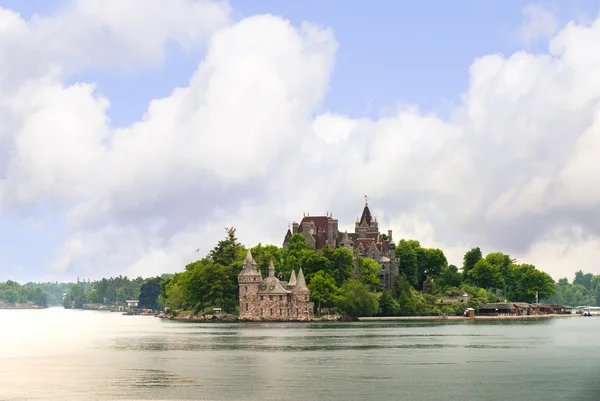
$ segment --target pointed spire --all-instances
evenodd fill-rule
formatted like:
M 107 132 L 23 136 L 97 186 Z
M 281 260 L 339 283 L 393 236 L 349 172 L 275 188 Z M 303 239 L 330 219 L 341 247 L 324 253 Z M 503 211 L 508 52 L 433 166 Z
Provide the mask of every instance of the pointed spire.
M 270 263 L 268 270 L 268 276 L 271 277 L 275 277 L 275 270 L 273 262 L 273 260 L 271 260 Z
M 294 270 L 292 270 L 292 271 L 288 285 L 289 286 L 295 286 L 296 284 L 296 275 Z
M 294 290 L 295 293 L 301 292 L 306 293 L 310 292 L 307 287 L 302 269 L 300 267 Z
M 244 261 L 244 264 L 255 264 L 252 254 L 250 249 L 248 249 L 246 257 Z
M 348 234 L 347 230 L 345 230 L 342 240 L 340 244 L 344 245 L 347 244 L 353 244 L 353 243 Z

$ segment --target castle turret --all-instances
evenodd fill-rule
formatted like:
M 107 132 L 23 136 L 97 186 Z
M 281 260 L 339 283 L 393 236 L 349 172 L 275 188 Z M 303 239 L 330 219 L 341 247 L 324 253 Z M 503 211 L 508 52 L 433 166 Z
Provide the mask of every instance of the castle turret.
M 239 306 L 240 318 L 244 319 L 252 316 L 253 310 L 258 304 L 258 293 L 262 279 L 262 275 L 256 268 L 256 263 L 253 258 L 250 250 L 248 250 L 241 272 L 238 274 L 239 292 Z
M 296 284 L 294 289 L 294 293 L 303 294 L 309 294 L 310 292 L 308 288 L 307 287 L 303 273 L 302 268 L 300 268 L 299 271 L 296 281 Z
M 296 275 L 294 270 L 292 270 L 290 278 L 288 285 L 288 287 L 294 287 L 296 284 Z
M 270 264 L 268 270 L 268 276 L 271 277 L 275 277 L 275 270 L 274 265 L 272 260 L 271 259 Z

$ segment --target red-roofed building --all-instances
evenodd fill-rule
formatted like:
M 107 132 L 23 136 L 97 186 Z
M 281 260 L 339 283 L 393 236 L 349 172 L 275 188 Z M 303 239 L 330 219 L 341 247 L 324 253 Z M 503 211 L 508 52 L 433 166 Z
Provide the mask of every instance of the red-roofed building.
M 300 223 L 293 222 L 291 229 L 288 229 L 283 242 L 283 247 L 286 248 L 292 235 L 298 233 L 303 234 L 310 246 L 317 251 L 327 246 L 332 248 L 345 247 L 362 257 L 368 257 L 380 264 L 379 276 L 382 284 L 386 289 L 390 289 L 393 275 L 398 274 L 398 261 L 395 255 L 395 245 L 392 238 L 392 230 L 388 230 L 387 239 L 382 239 L 376 217 L 372 216 L 366 200 L 361 217 L 356 219 L 354 233 L 343 233 L 338 230 L 338 220 L 333 218 L 329 212 L 326 216 L 315 216 L 305 215 Z

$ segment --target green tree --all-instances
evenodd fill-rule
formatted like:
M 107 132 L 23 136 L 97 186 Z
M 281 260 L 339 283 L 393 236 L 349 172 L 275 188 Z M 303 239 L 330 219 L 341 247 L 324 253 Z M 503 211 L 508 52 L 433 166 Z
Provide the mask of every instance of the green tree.
M 261 243 L 251 248 L 251 252 L 255 261 L 257 264 L 257 268 L 260 270 L 264 277 L 268 275 L 268 269 L 269 265 L 273 260 L 274 266 L 278 269 L 280 269 L 283 261 L 282 250 L 278 247 L 274 245 L 262 245 Z
M 435 279 L 439 276 L 443 269 L 448 266 L 447 260 L 442 250 L 430 248 L 420 248 L 416 250 L 418 263 L 418 288 L 425 290 L 424 289 L 424 283 L 429 279 Z
M 358 261 L 359 263 L 360 280 L 363 284 L 367 285 L 370 290 L 375 291 L 381 291 L 381 282 L 378 273 L 380 268 L 378 263 L 373 260 L 369 258 L 363 257 L 359 257 Z
M 339 287 L 350 278 L 353 265 L 353 256 L 351 251 L 343 247 L 337 248 L 333 250 L 327 247 L 322 250 L 322 253 L 329 261 L 328 267 L 330 272 L 334 278 L 337 286 Z
M 379 310 L 378 314 L 381 316 L 394 316 L 399 312 L 400 307 L 398 303 L 389 291 L 383 291 L 379 298 Z
M 448 265 L 443 267 L 436 281 L 439 288 L 443 289 L 449 287 L 460 287 L 463 281 L 463 277 L 455 265 Z
M 420 243 L 415 240 L 407 240 L 401 239 L 398 244 L 395 250 L 396 257 L 399 261 L 399 272 L 405 275 L 410 284 L 414 286 L 418 285 L 418 281 L 419 265 L 417 255 L 417 250 L 421 248 Z
M 235 235 L 236 231 L 234 227 L 226 228 L 227 235 L 226 238 L 218 242 L 217 246 L 209 252 L 210 259 L 215 263 L 225 266 L 229 266 L 237 260 L 243 252 L 243 246 L 238 241 Z
M 476 263 L 480 261 L 483 257 L 482 253 L 479 247 L 476 247 L 466 252 L 463 259 L 463 268 L 462 270 L 465 280 L 468 280 L 470 277 L 469 272 L 475 267 Z
M 317 309 L 320 315 L 321 313 L 321 307 L 324 306 L 329 307 L 334 305 L 339 299 L 339 289 L 336 285 L 334 278 L 328 273 L 319 270 L 313 277 L 308 287 L 311 292 L 311 299 L 317 302 Z
M 502 278 L 498 267 L 489 263 L 486 259 L 480 259 L 475 265 L 468 273 L 467 278 L 468 276 L 469 281 L 480 287 L 483 287 L 487 289 L 496 288 L 501 282 Z
M 125 305 L 126 303 L 127 297 L 127 293 L 124 287 L 119 287 L 116 292 L 116 299 L 117 305 Z
M 340 311 L 355 318 L 363 316 L 372 316 L 378 313 L 379 305 L 376 293 L 370 292 L 368 286 L 357 280 L 349 279 L 342 287 L 341 291 L 342 295 L 338 303 Z
M 139 305 L 142 308 L 157 310 L 159 309 L 158 299 L 161 292 L 161 285 L 162 279 L 159 277 L 155 277 L 146 279 L 142 284 L 140 288 Z
M 546 299 L 555 293 L 556 289 L 554 281 L 551 276 L 544 272 L 537 270 L 534 265 L 527 264 L 516 265 L 515 271 L 516 279 L 519 284 L 513 294 L 513 298 L 522 302 L 535 302 L 536 294 L 537 292 L 539 295 L 539 299 Z

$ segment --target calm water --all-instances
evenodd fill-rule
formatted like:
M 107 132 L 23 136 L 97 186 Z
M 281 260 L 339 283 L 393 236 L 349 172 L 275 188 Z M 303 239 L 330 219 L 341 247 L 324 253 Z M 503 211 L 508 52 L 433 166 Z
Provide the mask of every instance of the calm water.
M 563 318 L 547 320 L 508 322 L 401 322 L 321 324 L 238 324 L 177 323 L 141 316 L 126 316 L 109 312 L 75 311 L 53 308 L 46 310 L 0 311 L 0 400 L 44 399 L 51 400 L 164 400 L 168 399 L 237 400 L 482 400 L 600 400 L 600 318 Z

